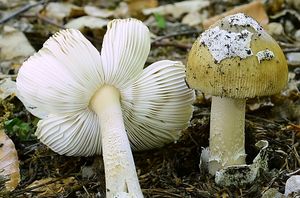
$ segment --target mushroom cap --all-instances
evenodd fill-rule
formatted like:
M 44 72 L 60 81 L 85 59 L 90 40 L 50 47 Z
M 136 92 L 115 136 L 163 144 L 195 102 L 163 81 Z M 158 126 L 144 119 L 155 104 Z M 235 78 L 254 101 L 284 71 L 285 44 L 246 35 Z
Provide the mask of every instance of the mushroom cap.
M 288 71 L 286 59 L 281 49 L 274 39 L 252 18 L 241 13 L 228 16 L 218 21 L 207 30 L 200 35 L 193 45 L 188 56 L 186 76 L 187 81 L 190 87 L 197 89 L 205 93 L 216 96 L 236 98 L 250 98 L 258 96 L 263 96 L 275 94 L 279 92 L 283 89 L 287 82 Z
M 185 67 L 181 62 L 165 60 L 153 63 L 145 69 L 143 68 L 150 50 L 150 36 L 148 28 L 140 21 L 133 19 L 118 19 L 110 22 L 102 44 L 101 55 L 98 51 L 78 30 L 70 29 L 60 31 L 46 41 L 42 49 L 28 59 L 20 68 L 17 80 L 18 97 L 22 100 L 27 109 L 36 116 L 41 116 L 36 133 L 37 137 L 54 151 L 60 154 L 86 156 L 101 154 L 101 123 L 97 115 L 89 106 L 90 101 L 95 92 L 104 85 L 111 85 L 120 91 L 120 100 L 125 126 L 132 148 L 136 150 L 152 149 L 177 140 L 180 136 L 180 130 L 187 127 L 192 114 L 192 103 L 194 99 L 194 92 L 188 88 L 185 82 Z

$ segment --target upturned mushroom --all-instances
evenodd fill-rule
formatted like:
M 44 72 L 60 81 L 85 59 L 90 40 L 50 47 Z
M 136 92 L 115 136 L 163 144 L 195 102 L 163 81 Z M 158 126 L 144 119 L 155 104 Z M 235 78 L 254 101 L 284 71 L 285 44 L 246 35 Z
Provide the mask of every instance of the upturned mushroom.
M 195 94 L 185 84 L 185 66 L 180 62 L 166 60 L 155 62 L 143 70 L 144 65 L 150 50 L 150 36 L 148 28 L 140 21 L 133 19 L 118 19 L 110 22 L 104 37 L 101 54 L 92 45 L 79 31 L 73 29 L 63 30 L 57 33 L 45 42 L 42 49 L 27 60 L 20 69 L 17 79 L 17 88 L 19 92 L 19 96 L 29 111 L 36 115 L 45 115 L 39 122 L 36 134 L 39 139 L 54 151 L 60 154 L 82 156 L 90 156 L 96 154 L 102 154 L 104 160 L 107 197 L 143 197 L 138 180 L 131 149 L 140 150 L 156 148 L 177 140 L 180 136 L 180 130 L 187 126 L 192 113 L 192 102 Z M 40 114 L 36 112 L 45 112 Z
M 197 89 L 207 94 L 212 95 L 209 147 L 210 152 L 209 165 L 209 172 L 214 175 L 216 171 L 228 166 L 245 164 L 245 138 L 244 131 L 246 99 L 255 97 L 266 96 L 278 93 L 283 89 L 287 82 L 288 71 L 287 64 L 285 57 L 281 49 L 274 39 L 264 31 L 262 27 L 253 19 L 241 13 L 229 16 L 218 21 L 207 30 L 200 35 L 193 45 L 188 57 L 187 68 L 187 81 L 190 87 Z

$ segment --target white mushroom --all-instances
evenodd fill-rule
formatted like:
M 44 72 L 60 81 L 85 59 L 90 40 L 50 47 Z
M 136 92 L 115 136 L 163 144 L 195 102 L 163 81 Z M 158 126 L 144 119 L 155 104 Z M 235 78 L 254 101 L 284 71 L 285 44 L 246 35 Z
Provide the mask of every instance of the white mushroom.
M 20 98 L 25 104 L 28 110 L 35 114 L 37 108 L 46 114 L 38 124 L 36 135 L 46 145 L 59 154 L 87 156 L 102 153 L 105 166 L 107 197 L 115 197 L 125 195 L 131 197 L 143 197 L 142 193 L 140 188 L 130 147 L 136 150 L 149 149 L 159 147 L 178 139 L 180 135 L 179 131 L 187 126 L 192 113 L 192 102 L 195 94 L 186 85 L 184 80 L 185 69 L 182 63 L 166 60 L 157 62 L 142 70 L 150 50 L 150 36 L 148 28 L 136 19 L 112 20 L 108 25 L 107 32 L 104 37 L 101 55 L 79 31 L 71 29 L 61 31 L 50 38 L 39 52 L 32 56 L 22 65 L 17 78 L 17 86 Z

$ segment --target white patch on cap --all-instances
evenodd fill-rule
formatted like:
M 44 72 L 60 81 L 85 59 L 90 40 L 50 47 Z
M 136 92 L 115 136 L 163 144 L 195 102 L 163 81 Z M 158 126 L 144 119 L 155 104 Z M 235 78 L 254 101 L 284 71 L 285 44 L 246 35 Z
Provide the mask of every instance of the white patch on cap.
M 261 63 L 261 61 L 266 60 L 270 60 L 275 57 L 274 53 L 271 51 L 267 49 L 265 50 L 264 50 L 257 52 L 256 56 L 258 60 L 259 63 Z
M 233 32 L 229 32 L 221 29 L 218 26 L 216 27 L 208 30 L 203 33 L 202 34 L 200 38 L 200 43 L 203 44 L 208 47 L 210 52 L 215 60 L 219 63 L 224 59 L 234 57 L 239 57 L 243 59 L 253 55 L 252 51 L 250 47 L 251 38 L 253 34 L 247 30 L 242 30 L 241 32 L 237 33 Z
M 229 24 L 231 25 L 246 26 L 250 26 L 254 28 L 254 30 L 258 31 L 258 32 L 262 30 L 262 28 L 255 20 L 250 17 L 245 15 L 242 13 L 237 13 L 239 14 L 232 15 L 228 17 Z

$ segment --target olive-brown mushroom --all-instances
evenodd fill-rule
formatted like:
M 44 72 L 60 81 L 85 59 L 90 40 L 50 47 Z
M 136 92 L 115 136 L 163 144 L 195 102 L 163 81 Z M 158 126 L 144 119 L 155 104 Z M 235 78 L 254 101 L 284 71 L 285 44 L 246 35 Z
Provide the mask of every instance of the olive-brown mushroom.
M 245 139 L 244 131 L 246 99 L 255 97 L 272 95 L 280 92 L 287 82 L 288 71 L 287 64 L 285 57 L 281 49 L 274 39 L 264 31 L 262 27 L 252 18 L 241 13 L 229 16 L 218 21 L 207 30 L 200 35 L 193 45 L 188 57 L 187 68 L 187 81 L 190 87 L 201 91 L 212 96 L 210 127 L 210 136 L 209 143 L 210 147 L 209 172 L 214 175 L 216 171 L 227 166 L 245 164 L 245 149 L 244 145 Z

